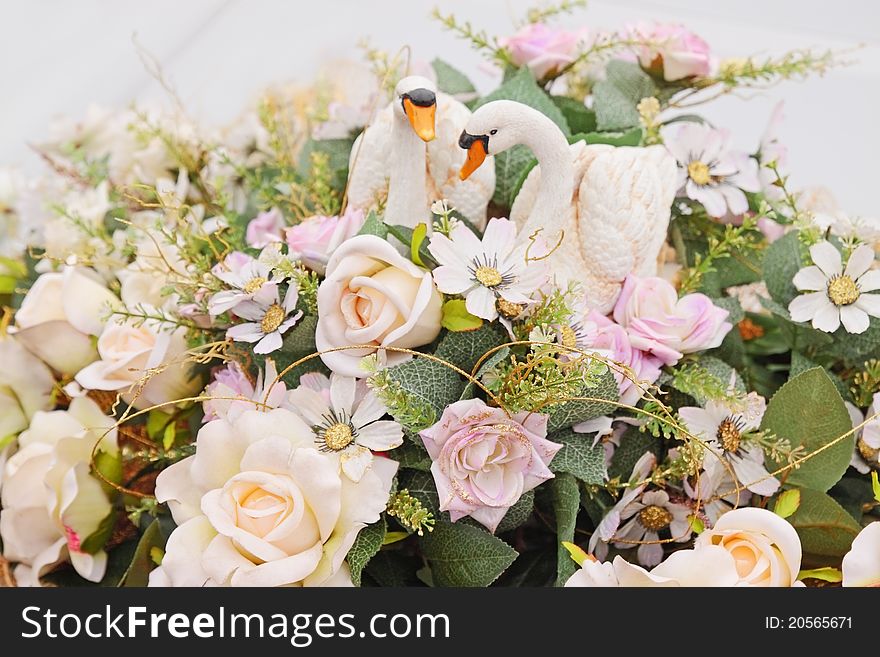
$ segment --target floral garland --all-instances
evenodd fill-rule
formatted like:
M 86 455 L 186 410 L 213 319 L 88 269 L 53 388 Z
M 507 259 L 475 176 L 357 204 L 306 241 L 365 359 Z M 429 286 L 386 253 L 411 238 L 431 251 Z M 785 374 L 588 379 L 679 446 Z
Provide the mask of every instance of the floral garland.
M 2 580 L 22 586 L 95 582 L 133 586 L 423 585 L 712 586 L 878 585 L 880 581 L 880 267 L 880 222 L 845 215 L 819 193 L 792 190 L 785 170 L 788 153 L 776 136 L 780 107 L 753 154 L 735 149 L 728 132 L 710 125 L 691 109 L 726 93 L 820 73 L 841 62 L 839 53 L 791 52 L 777 58 L 717 61 L 707 43 L 682 26 L 637 24 L 616 32 L 571 28 L 578 1 L 531 10 L 512 36 L 494 37 L 437 10 L 434 17 L 500 68 L 499 87 L 482 98 L 464 74 L 439 59 L 423 66 L 365 47 L 366 66 L 346 80 L 323 77 L 310 90 L 273 89 L 231 126 L 210 131 L 181 115 L 91 109 L 82 121 L 61 121 L 38 149 L 51 171 L 39 180 L 0 170 L 0 302 L 0 525 Z M 514 114 L 560 146 L 551 157 L 524 136 L 509 138 Z M 553 197 L 551 165 L 575 183 Z

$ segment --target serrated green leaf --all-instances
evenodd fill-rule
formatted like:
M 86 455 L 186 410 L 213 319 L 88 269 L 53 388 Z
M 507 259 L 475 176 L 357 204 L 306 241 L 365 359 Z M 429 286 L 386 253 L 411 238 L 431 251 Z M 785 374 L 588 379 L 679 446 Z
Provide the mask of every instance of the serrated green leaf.
M 745 314 L 739 301 L 737 298 L 728 296 L 724 297 L 711 297 L 711 300 L 715 306 L 719 307 L 728 311 L 729 315 L 727 321 L 734 325 L 734 326 L 744 319 Z
M 382 218 L 374 212 L 370 211 L 357 234 L 360 235 L 373 235 L 385 239 L 389 232 L 389 226 L 385 224 Z M 408 241 L 404 243 L 409 243 Z
M 596 114 L 597 125 L 600 130 L 619 130 L 639 125 L 639 115 L 636 107 L 640 100 L 646 97 L 656 96 L 657 88 L 650 76 L 644 72 L 638 64 L 621 60 L 611 60 L 606 67 L 606 78 L 595 85 L 593 89 L 593 108 Z
M 474 86 L 467 76 L 446 62 L 436 57 L 430 64 L 433 69 L 436 76 L 438 90 L 451 95 L 457 96 L 461 99 L 467 100 L 469 96 L 477 94 Z
M 370 560 L 365 569 L 365 573 L 380 586 L 391 587 L 420 586 L 421 584 L 414 574 L 421 565 L 421 560 L 414 556 L 408 556 L 394 550 L 382 550 Z
M 578 511 L 580 507 L 580 493 L 578 483 L 574 476 L 564 472 L 557 475 L 551 482 L 550 486 L 553 498 L 553 505 L 556 521 L 558 547 L 557 552 L 557 571 L 556 586 L 563 586 L 568 579 L 575 573 L 577 564 L 572 560 L 570 552 L 563 543 L 566 542 L 570 543 L 574 541 L 574 537 Z
M 592 399 L 592 401 L 570 401 L 545 407 L 544 412 L 548 413 L 548 431 L 552 432 L 562 430 L 584 421 L 612 413 L 617 409 L 617 402 L 619 398 L 619 387 L 610 370 L 602 374 L 595 386 L 585 388 L 579 396 Z
M 792 448 L 802 446 L 805 454 L 811 454 L 852 429 L 851 420 L 841 397 L 827 373 L 821 368 L 814 368 L 801 373 L 783 385 L 770 400 L 760 428 L 788 440 Z M 840 479 L 848 467 L 855 440 L 851 435 L 801 463 L 800 467 L 790 471 L 786 481 L 789 485 L 826 491 Z M 768 468 L 772 471 L 784 464 L 768 459 Z
M 361 574 L 364 568 L 375 554 L 379 551 L 383 544 L 387 532 L 386 522 L 384 518 L 364 528 L 359 532 L 346 557 L 351 573 L 352 583 L 356 586 L 361 586 Z
M 796 529 L 801 540 L 803 552 L 809 555 L 839 557 L 848 552 L 854 539 L 861 529 L 860 525 L 834 500 L 824 493 L 816 490 L 802 489 L 800 505 L 795 513 L 787 519 Z
M 517 558 L 518 553 L 505 542 L 484 530 L 473 526 L 460 523 L 438 522 L 432 532 L 418 538 L 422 553 L 429 563 L 435 586 L 446 587 L 487 587 L 498 578 Z
M 436 356 L 452 363 L 466 372 L 471 372 L 479 359 L 491 349 L 510 340 L 506 332 L 500 325 L 493 323 L 485 323 L 480 329 L 473 331 L 446 334 L 439 344 L 435 353 Z
M 505 515 L 500 522 L 495 532 L 497 534 L 509 531 L 518 527 L 525 523 L 531 516 L 534 509 L 534 490 L 530 490 L 522 494 L 518 501 L 514 505 L 510 507 Z
M 500 87 L 482 99 L 475 105 L 475 109 L 489 102 L 503 99 L 517 101 L 540 111 L 553 121 L 567 137 L 571 134 L 564 115 L 547 94 L 537 83 L 527 67 L 523 67 L 502 83 Z M 518 190 L 517 185 L 521 183 L 523 169 L 531 165 L 533 158 L 529 150 L 523 146 L 519 145 L 495 156 L 496 176 L 496 185 L 493 199 L 496 203 L 505 207 L 510 207 Z
M 789 372 L 789 379 L 793 378 L 803 372 L 820 366 L 819 364 L 797 351 L 791 351 L 791 364 Z M 826 370 L 826 374 L 828 374 L 841 396 L 846 401 L 851 401 L 851 393 L 845 382 L 837 375 Z
M 398 462 L 400 468 L 409 468 L 429 472 L 432 461 L 429 455 L 422 445 L 417 443 L 413 437 L 409 437 L 400 447 L 396 448 L 389 453 L 389 456 Z
M 473 315 L 467 311 L 465 300 L 459 299 L 450 299 L 443 304 L 442 311 L 441 326 L 452 332 L 463 332 L 472 331 L 480 328 L 484 323 L 482 319 Z
M 592 446 L 593 437 L 589 434 L 581 434 L 568 429 L 548 435 L 548 440 L 564 445 L 554 457 L 549 466 L 554 473 L 568 473 L 589 484 L 601 484 L 606 481 L 607 475 L 605 463 L 604 448 L 600 442 Z
M 782 492 L 776 499 L 773 508 L 774 513 L 782 518 L 787 518 L 796 512 L 800 505 L 801 494 L 799 489 L 792 489 Z
M 842 326 L 835 332 L 829 335 L 830 339 L 819 353 L 826 356 L 837 359 L 841 358 L 851 365 L 858 365 L 865 360 L 880 357 L 880 319 L 873 317 L 869 317 L 869 328 L 860 334 L 851 334 Z

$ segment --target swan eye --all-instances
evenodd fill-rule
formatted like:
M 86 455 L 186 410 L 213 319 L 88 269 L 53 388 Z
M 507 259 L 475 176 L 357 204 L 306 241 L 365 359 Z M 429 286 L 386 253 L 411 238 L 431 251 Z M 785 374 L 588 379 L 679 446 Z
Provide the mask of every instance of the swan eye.
M 498 131 L 497 129 L 492 129 L 489 134 L 491 135 L 495 135 Z

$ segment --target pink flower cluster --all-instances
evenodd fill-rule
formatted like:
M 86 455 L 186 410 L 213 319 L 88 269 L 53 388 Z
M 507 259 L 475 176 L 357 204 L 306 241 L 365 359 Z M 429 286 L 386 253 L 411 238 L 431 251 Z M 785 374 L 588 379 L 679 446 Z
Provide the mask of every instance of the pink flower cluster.
M 539 80 L 558 72 L 576 59 L 579 44 L 585 36 L 585 31 L 570 32 L 562 29 L 556 29 L 541 23 L 534 23 L 525 26 L 513 35 L 499 40 L 500 45 L 505 49 L 516 66 L 527 66 Z
M 630 368 L 637 380 L 651 382 L 658 379 L 662 365 L 674 365 L 686 354 L 718 347 L 733 325 L 727 321 L 728 311 L 714 305 L 708 297 L 702 294 L 688 294 L 679 298 L 674 287 L 663 278 L 628 275 L 610 318 L 593 310 L 586 317 L 589 347 L 608 352 L 611 359 Z M 633 405 L 640 399 L 643 390 L 621 372 L 614 371 L 620 390 L 620 402 Z
M 629 27 L 627 31 L 630 38 L 645 43 L 636 49 L 639 62 L 644 69 L 661 76 L 668 82 L 696 76 L 703 77 L 711 75 L 717 66 L 711 54 L 709 46 L 704 40 L 681 25 L 656 23 L 652 25 L 640 23 Z

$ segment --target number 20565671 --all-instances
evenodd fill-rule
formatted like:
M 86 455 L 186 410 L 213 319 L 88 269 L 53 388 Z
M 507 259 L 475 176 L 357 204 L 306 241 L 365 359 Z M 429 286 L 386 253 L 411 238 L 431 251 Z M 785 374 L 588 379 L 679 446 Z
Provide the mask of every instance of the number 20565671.
M 765 629 L 852 629 L 852 617 L 846 616 L 790 616 L 786 617 L 768 616 L 765 619 Z

